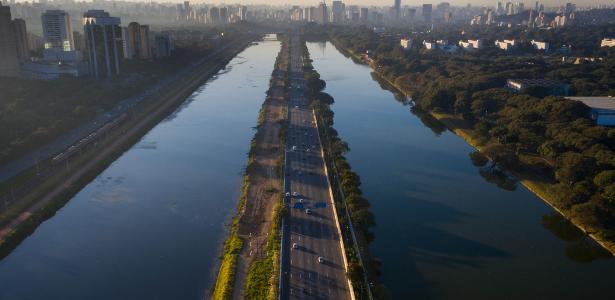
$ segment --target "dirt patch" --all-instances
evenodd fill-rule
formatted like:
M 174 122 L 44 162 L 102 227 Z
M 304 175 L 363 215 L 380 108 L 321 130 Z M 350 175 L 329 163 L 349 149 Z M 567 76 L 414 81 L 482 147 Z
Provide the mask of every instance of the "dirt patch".
M 283 189 L 278 171 L 278 161 L 284 150 L 280 145 L 280 132 L 282 128 L 282 121 L 286 119 L 285 109 L 287 105 L 285 97 L 285 87 L 284 76 L 285 64 L 281 63 L 273 73 L 272 83 L 269 90 L 268 95 L 261 109 L 260 123 L 254 138 L 254 146 L 250 163 L 246 172 L 249 177 L 250 183 L 245 205 L 239 222 L 238 233 L 245 244 L 238 258 L 236 274 L 233 291 L 233 299 L 244 299 L 244 285 L 248 272 L 248 268 L 254 261 L 264 259 L 267 255 L 267 241 L 272 225 L 274 208 L 281 196 Z

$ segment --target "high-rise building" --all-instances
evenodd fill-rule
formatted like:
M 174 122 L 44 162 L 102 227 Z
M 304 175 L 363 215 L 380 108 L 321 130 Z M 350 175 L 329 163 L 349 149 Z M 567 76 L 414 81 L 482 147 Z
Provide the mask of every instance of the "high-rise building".
M 173 41 L 171 39 L 168 35 L 157 35 L 155 38 L 155 54 L 156 58 L 161 58 L 170 56 L 172 52 L 174 49 Z
M 330 21 L 333 23 L 340 23 L 344 21 L 345 10 L 345 6 L 343 2 L 341 1 L 333 1 L 332 4 L 331 14 Z
M 97 79 L 103 76 L 109 78 L 115 75 L 119 75 L 122 58 L 120 54 L 123 46 L 123 42 L 121 36 L 120 17 L 112 17 L 106 12 L 102 10 L 88 10 L 83 16 L 84 32 L 86 37 L 87 53 L 90 69 L 90 74 L 94 75 Z
M 41 16 L 41 20 L 43 32 L 44 44 L 44 48 L 60 51 L 71 51 L 75 50 L 75 47 L 73 33 L 71 26 L 71 22 L 69 14 L 61 10 L 46 10 Z
M 221 7 L 219 10 L 220 18 L 220 22 L 223 23 L 228 23 L 229 19 L 228 8 L 226 7 Z
M 303 17 L 305 21 L 309 22 L 313 22 L 314 20 L 314 16 L 316 8 L 314 7 L 305 7 L 304 10 Z
M 17 54 L 19 61 L 24 61 L 28 60 L 30 56 L 29 53 L 29 46 L 28 35 L 25 20 L 21 19 L 14 19 L 12 22 L 14 32 L 16 41 Z
M 533 9 L 530 9 L 529 14 L 528 27 L 534 27 L 535 25 L 535 13 Z
M 446 12 L 444 12 L 443 18 L 443 22 L 446 24 L 451 24 L 453 19 L 452 14 L 452 12 L 448 11 Z
M 394 5 L 394 15 L 396 19 L 399 19 L 401 15 L 401 0 L 395 0 Z
M 422 7 L 422 15 L 425 23 L 430 23 L 432 19 L 432 4 L 423 4 Z
M 74 45 L 76 51 L 84 51 L 86 47 L 85 44 L 85 40 L 84 36 L 81 32 L 77 31 L 73 31 L 73 35 Z
M 208 23 L 215 24 L 219 23 L 220 19 L 220 11 L 218 7 L 212 7 L 209 9 L 209 13 L 208 17 L 209 21 Z
M 18 77 L 20 72 L 19 65 L 19 61 L 17 51 L 17 44 L 11 16 L 10 7 L 0 4 L 0 77 Z
M 506 5 L 506 14 L 509 15 L 513 15 L 514 13 L 514 4 L 511 2 L 507 2 Z
M 494 23 L 494 14 L 493 10 L 489 8 L 486 13 L 486 19 L 485 23 L 486 25 L 490 25 Z
M 364 22 L 367 22 L 369 18 L 369 11 L 367 7 L 361 7 L 360 10 L 360 20 Z
M 140 28 L 140 36 L 139 34 L 140 41 L 139 58 L 144 59 L 150 59 L 152 55 L 151 56 L 150 34 L 150 30 L 149 25 L 141 25 Z
M 239 6 L 239 10 L 238 14 L 241 21 L 246 21 L 247 19 L 247 6 Z
M 124 57 L 128 59 L 138 58 L 139 59 L 147 59 L 151 58 L 150 31 L 148 25 L 141 25 L 136 22 L 131 22 L 127 27 L 122 30 L 122 35 L 124 42 Z
M 411 8 L 407 9 L 405 17 L 410 20 L 414 20 L 414 19 L 416 16 L 416 11 L 418 11 L 414 8 Z
M 316 8 L 314 19 L 315 23 L 323 24 L 327 23 L 328 17 L 328 12 L 327 7 L 325 2 L 322 2 L 318 4 L 320 5 Z

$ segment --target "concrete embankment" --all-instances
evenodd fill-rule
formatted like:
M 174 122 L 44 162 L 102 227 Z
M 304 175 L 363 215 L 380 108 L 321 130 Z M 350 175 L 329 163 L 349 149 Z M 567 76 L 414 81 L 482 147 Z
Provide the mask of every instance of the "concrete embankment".
M 129 112 L 127 120 L 96 142 L 96 145 L 76 156 L 31 190 L 20 199 L 3 214 L 0 233 L 0 258 L 7 255 L 26 237 L 33 232 L 40 223 L 52 216 L 85 185 L 93 179 L 152 128 L 177 108 L 198 88 L 207 80 L 227 64 L 229 60 L 246 47 L 254 38 L 246 38 L 232 42 L 227 48 L 199 66 L 177 79 L 175 84 L 149 97 Z
M 549 183 L 538 182 L 521 173 L 507 170 L 518 179 L 523 186 L 534 194 L 562 216 L 594 240 L 598 244 L 615 256 L 615 242 L 603 238 L 597 234 L 591 231 L 580 221 L 572 217 L 565 211 L 559 208 L 555 204 L 556 202 L 548 192 Z M 459 117 L 454 115 L 442 113 L 437 113 L 429 111 L 428 113 L 435 119 L 439 121 L 443 124 L 451 131 L 460 137 L 476 150 L 482 152 L 483 148 L 472 136 L 473 130 L 468 128 L 462 128 L 456 124 L 455 120 L 459 121 Z M 375 64 L 369 64 L 380 79 L 397 92 L 409 98 L 409 93 L 380 74 Z M 351 56 L 354 60 L 363 61 L 361 57 L 350 50 L 336 45 L 339 50 Z

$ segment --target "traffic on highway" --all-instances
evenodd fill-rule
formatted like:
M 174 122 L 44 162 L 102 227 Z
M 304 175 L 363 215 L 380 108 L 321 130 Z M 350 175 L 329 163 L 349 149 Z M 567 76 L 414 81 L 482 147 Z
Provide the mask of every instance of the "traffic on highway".
M 285 200 L 290 211 L 283 246 L 288 254 L 288 259 L 282 263 L 283 275 L 282 281 L 288 283 L 282 286 L 281 299 L 351 299 L 349 284 L 346 275 L 346 268 L 338 229 L 327 176 L 315 117 L 306 96 L 307 87 L 302 71 L 302 46 L 297 36 L 291 38 L 290 57 L 291 71 L 289 75 L 289 125 L 286 142 L 287 143 L 285 180 L 287 189 Z

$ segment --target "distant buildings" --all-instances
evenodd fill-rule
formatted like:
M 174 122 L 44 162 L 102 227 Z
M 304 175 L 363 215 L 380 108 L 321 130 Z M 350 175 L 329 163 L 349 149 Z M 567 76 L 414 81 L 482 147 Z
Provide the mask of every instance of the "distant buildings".
M 615 38 L 604 38 L 606 39 L 602 39 L 601 42 L 600 47 L 615 47 Z
M 158 35 L 155 37 L 154 50 L 154 54 L 156 58 L 162 58 L 171 56 L 173 49 L 174 51 L 174 46 L 173 42 L 168 35 Z
M 48 10 L 41 15 L 45 50 L 46 49 L 61 51 L 71 51 L 75 50 L 75 46 L 71 24 L 71 20 L 69 14 L 61 10 Z
M 344 21 L 345 21 L 345 6 L 343 2 L 339 1 L 335 0 L 337 1 L 332 1 L 332 6 L 331 10 L 330 19 L 331 23 L 340 23 Z
M 435 42 L 431 42 L 424 40 L 423 43 L 422 43 L 425 48 L 425 49 L 429 50 L 433 50 L 437 49 L 437 44 Z
M 313 18 L 315 23 L 323 24 L 327 23 L 328 17 L 328 10 L 325 2 L 321 2 L 316 9 Z
M 432 21 L 432 4 L 423 4 L 422 7 L 422 14 L 424 22 L 429 23 Z
M 547 42 L 541 41 L 531 40 L 531 45 L 537 50 L 542 50 L 546 52 L 549 50 L 549 43 Z
M 597 125 L 606 126 L 615 126 L 615 99 L 609 96 L 601 97 L 595 97 L 565 97 L 568 99 L 582 102 L 586 105 L 591 109 L 590 117 L 595 121 Z
M 59 61 L 81 63 L 81 52 L 76 49 L 74 37 L 74 32 L 72 31 L 71 20 L 69 14 L 61 10 L 48 10 L 41 15 L 44 43 L 44 60 L 48 61 L 59 62 Z M 82 35 L 76 34 L 80 37 Z
M 395 0 L 394 3 L 393 9 L 394 11 L 394 17 L 397 21 L 401 16 L 401 0 Z
M 482 39 L 479 39 L 475 40 L 467 40 L 467 42 L 465 41 L 459 41 L 458 45 L 465 50 L 475 50 L 482 49 L 484 45 L 484 43 Z
M 502 50 L 509 51 L 514 49 L 518 43 L 513 39 L 514 40 L 502 40 L 504 41 L 496 40 L 495 42 L 495 46 L 498 48 Z
M 23 62 L 30 58 L 30 53 L 28 35 L 25 20 L 21 19 L 13 19 L 12 23 L 16 41 L 17 55 L 18 59 Z
M 152 58 L 151 48 L 150 41 L 150 31 L 148 25 L 141 25 L 135 22 L 131 22 L 126 28 L 122 28 L 122 37 L 124 42 L 123 47 L 124 58 L 129 59 L 148 59 Z
M 106 12 L 102 10 L 89 10 L 84 15 L 83 19 L 86 42 L 87 55 L 90 67 L 90 73 L 98 79 L 104 76 L 109 78 L 120 74 L 120 68 L 122 57 L 121 52 L 123 43 L 121 38 L 120 17 L 112 17 Z
M 18 52 L 17 39 L 13 23 L 11 16 L 10 7 L 4 6 L 0 2 L 0 77 L 18 77 L 20 73 L 19 56 Z
M 400 45 L 406 50 L 411 49 L 413 43 L 411 39 L 404 38 L 400 40 Z
M 450 53 L 455 53 L 458 49 L 457 45 L 449 44 L 448 40 L 438 40 L 434 42 L 432 42 L 424 40 L 423 42 L 423 46 L 428 50 L 441 50 Z

